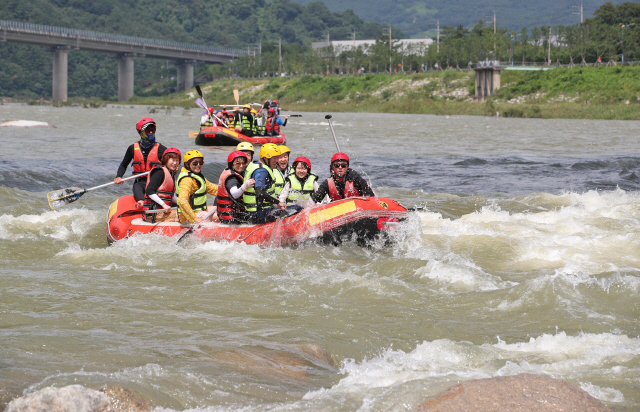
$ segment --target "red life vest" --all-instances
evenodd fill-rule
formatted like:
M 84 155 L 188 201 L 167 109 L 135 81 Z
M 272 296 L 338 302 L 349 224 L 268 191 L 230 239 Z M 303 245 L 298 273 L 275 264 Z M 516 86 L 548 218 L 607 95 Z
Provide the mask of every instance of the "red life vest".
M 174 177 L 169 170 L 165 167 L 161 167 L 164 173 L 164 179 L 161 185 L 157 189 L 157 194 L 160 199 L 164 201 L 167 205 L 172 206 L 172 202 L 173 196 L 175 192 L 175 182 Z M 151 199 L 146 195 L 144 199 L 144 207 L 147 209 L 156 209 L 160 206 L 156 202 Z M 150 182 L 151 173 L 145 177 L 147 177 L 145 188 L 145 194 L 147 193 L 147 189 Z
M 266 135 L 272 136 L 276 136 L 280 134 L 280 126 L 277 122 L 277 118 L 278 117 L 274 116 L 272 117 L 267 119 L 266 123 L 265 128 Z
M 340 199 L 352 197 L 360 196 L 360 192 L 356 189 L 352 181 L 345 181 L 344 197 L 342 197 L 337 189 L 334 181 L 332 177 L 327 179 L 328 183 L 329 191 L 329 195 L 332 201 L 340 200 Z
M 159 143 L 155 143 L 151 150 L 147 156 L 146 163 L 140 147 L 138 142 L 134 143 L 133 173 L 134 175 L 142 173 L 148 171 L 152 170 L 155 166 L 163 166 L 158 156 Z
M 235 176 L 239 179 L 241 184 L 244 182 L 244 177 L 233 170 L 226 168 L 221 175 L 218 182 L 217 205 L 217 214 L 222 223 L 237 223 L 239 219 L 239 213 L 244 211 L 244 206 L 243 197 L 235 198 L 227 191 L 226 182 L 231 176 Z

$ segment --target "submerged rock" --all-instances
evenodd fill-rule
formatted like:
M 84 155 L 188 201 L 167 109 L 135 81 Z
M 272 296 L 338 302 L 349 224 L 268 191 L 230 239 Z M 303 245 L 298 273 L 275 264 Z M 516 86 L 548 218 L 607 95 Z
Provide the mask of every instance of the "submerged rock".
M 51 125 L 45 122 L 25 120 L 11 120 L 0 123 L 0 127 L 29 127 L 52 128 L 56 128 L 56 126 Z
M 122 387 L 109 387 L 100 389 L 107 397 L 110 400 L 111 406 L 110 412 L 150 412 L 154 407 L 150 402 L 137 393 Z
M 560 411 L 571 412 L 612 412 L 606 407 L 586 392 L 565 381 L 532 374 L 522 374 L 518 375 L 468 381 L 455 386 L 435 398 L 427 400 L 418 408 L 418 412 L 456 412 L 463 411 L 486 412 L 504 412 L 508 411 L 529 412 L 553 412 Z
M 27 395 L 23 397 L 12 400 L 8 405 L 4 412 L 39 412 L 43 411 L 52 412 L 111 412 L 110 402 L 106 395 L 101 392 L 78 385 L 71 385 L 62 388 L 48 387 Z

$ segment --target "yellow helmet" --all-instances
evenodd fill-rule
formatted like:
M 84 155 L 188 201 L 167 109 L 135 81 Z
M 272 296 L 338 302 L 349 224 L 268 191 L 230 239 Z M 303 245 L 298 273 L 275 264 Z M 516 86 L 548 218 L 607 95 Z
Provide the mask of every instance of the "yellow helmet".
M 258 112 L 254 109 L 252 109 L 251 108 L 250 113 L 256 115 L 257 113 Z
M 245 108 L 251 109 L 253 107 L 249 104 L 246 104 L 242 107 Z
M 282 145 L 278 146 L 278 147 L 280 151 L 280 154 L 291 153 L 291 151 L 288 147 L 284 145 Z
M 272 143 L 267 143 L 269 144 L 264 144 L 261 148 L 260 152 L 260 156 L 261 160 L 263 158 L 270 159 L 273 157 L 280 156 L 281 152 L 277 145 L 276 145 Z
M 242 151 L 246 150 L 250 151 L 255 152 L 254 148 L 252 144 L 248 142 L 242 142 L 237 145 L 236 150 Z
M 194 158 L 202 158 L 204 157 L 202 153 L 200 151 L 196 150 L 191 150 L 187 152 L 186 152 L 183 160 L 184 164 L 188 164 L 187 163 Z

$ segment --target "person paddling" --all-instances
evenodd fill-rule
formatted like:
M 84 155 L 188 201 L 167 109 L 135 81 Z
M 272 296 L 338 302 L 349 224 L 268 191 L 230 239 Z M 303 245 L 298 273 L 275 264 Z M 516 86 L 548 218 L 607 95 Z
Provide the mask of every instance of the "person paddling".
M 339 152 L 333 155 L 330 166 L 331 177 L 327 178 L 319 187 L 317 191 L 313 194 L 312 199 L 315 203 L 320 203 L 327 194 L 332 201 L 351 197 L 362 196 L 371 197 L 376 196 L 367 182 L 356 172 L 349 168 L 349 157 L 345 153 Z
M 268 111 L 265 127 L 265 135 L 270 136 L 278 136 L 280 133 L 280 127 L 286 126 L 289 116 L 286 114 L 284 122 L 280 117 L 276 115 L 276 110 L 271 107 Z
M 129 146 L 119 167 L 113 183 L 118 184 L 123 184 L 123 177 L 129 165 L 133 159 L 133 174 L 135 175 L 149 171 L 158 166 L 162 166 L 161 159 L 166 149 L 166 147 L 156 142 L 156 122 L 151 118 L 142 118 L 136 125 L 136 129 L 140 137 L 140 141 Z M 135 179 L 133 186 L 133 192 L 134 198 L 137 203 L 136 207 L 143 207 L 147 177 L 142 177 Z
M 175 194 L 175 182 L 181 161 L 182 154 L 177 148 L 172 147 L 165 149 L 162 159 L 163 166 L 154 168 L 148 176 L 145 191 L 146 196 L 144 200 L 144 205 L 147 210 L 156 210 L 162 208 L 166 213 L 146 214 L 146 220 L 153 223 L 172 221 L 177 221 L 177 215 L 176 211 L 171 209 L 177 202 L 177 198 Z
M 191 150 L 184 154 L 184 165 L 177 179 L 176 190 L 178 209 L 178 217 L 180 222 L 199 223 L 203 222 L 205 216 L 213 209 L 207 206 L 207 193 L 216 197 L 218 190 L 218 186 L 209 182 L 201 173 L 204 163 L 203 157 L 202 153 L 197 150 Z M 218 221 L 217 217 L 215 213 L 208 219 L 212 221 Z
M 244 180 L 245 171 L 249 162 L 248 156 L 241 151 L 236 150 L 228 155 L 228 166 L 221 175 L 219 180 L 217 197 L 218 213 L 221 223 L 236 224 L 247 222 L 247 215 L 244 208 L 243 195 L 247 189 L 254 186 L 256 180 L 252 179 Z

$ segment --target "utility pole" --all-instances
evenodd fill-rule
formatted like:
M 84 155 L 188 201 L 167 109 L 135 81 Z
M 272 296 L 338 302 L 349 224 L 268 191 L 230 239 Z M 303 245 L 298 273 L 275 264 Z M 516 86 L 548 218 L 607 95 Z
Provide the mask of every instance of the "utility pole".
M 279 70 L 281 74 L 282 72 L 282 61 L 281 44 L 281 37 L 279 40 Z
M 493 12 L 493 16 L 485 16 L 485 18 L 489 19 L 492 17 L 493 17 L 494 35 L 494 60 L 497 60 L 496 49 L 496 43 L 497 25 L 496 14 L 494 10 Z
M 439 22 L 439 18 L 437 21 L 437 52 L 439 55 L 439 41 L 440 35 Z
M 580 14 L 581 22 L 582 24 L 584 20 L 583 17 L 583 7 L 582 0 L 580 2 L 580 6 L 576 5 L 573 5 L 570 7 L 579 8 L 580 11 L 574 11 L 570 14 Z
M 548 64 L 550 67 L 550 58 L 551 40 L 551 27 L 549 28 L 548 43 Z
M 354 27 L 353 32 L 353 40 L 354 50 L 356 47 L 356 31 Z
M 391 74 L 392 68 L 392 32 L 391 25 L 389 25 L 389 42 L 390 58 L 390 62 L 389 71 Z

